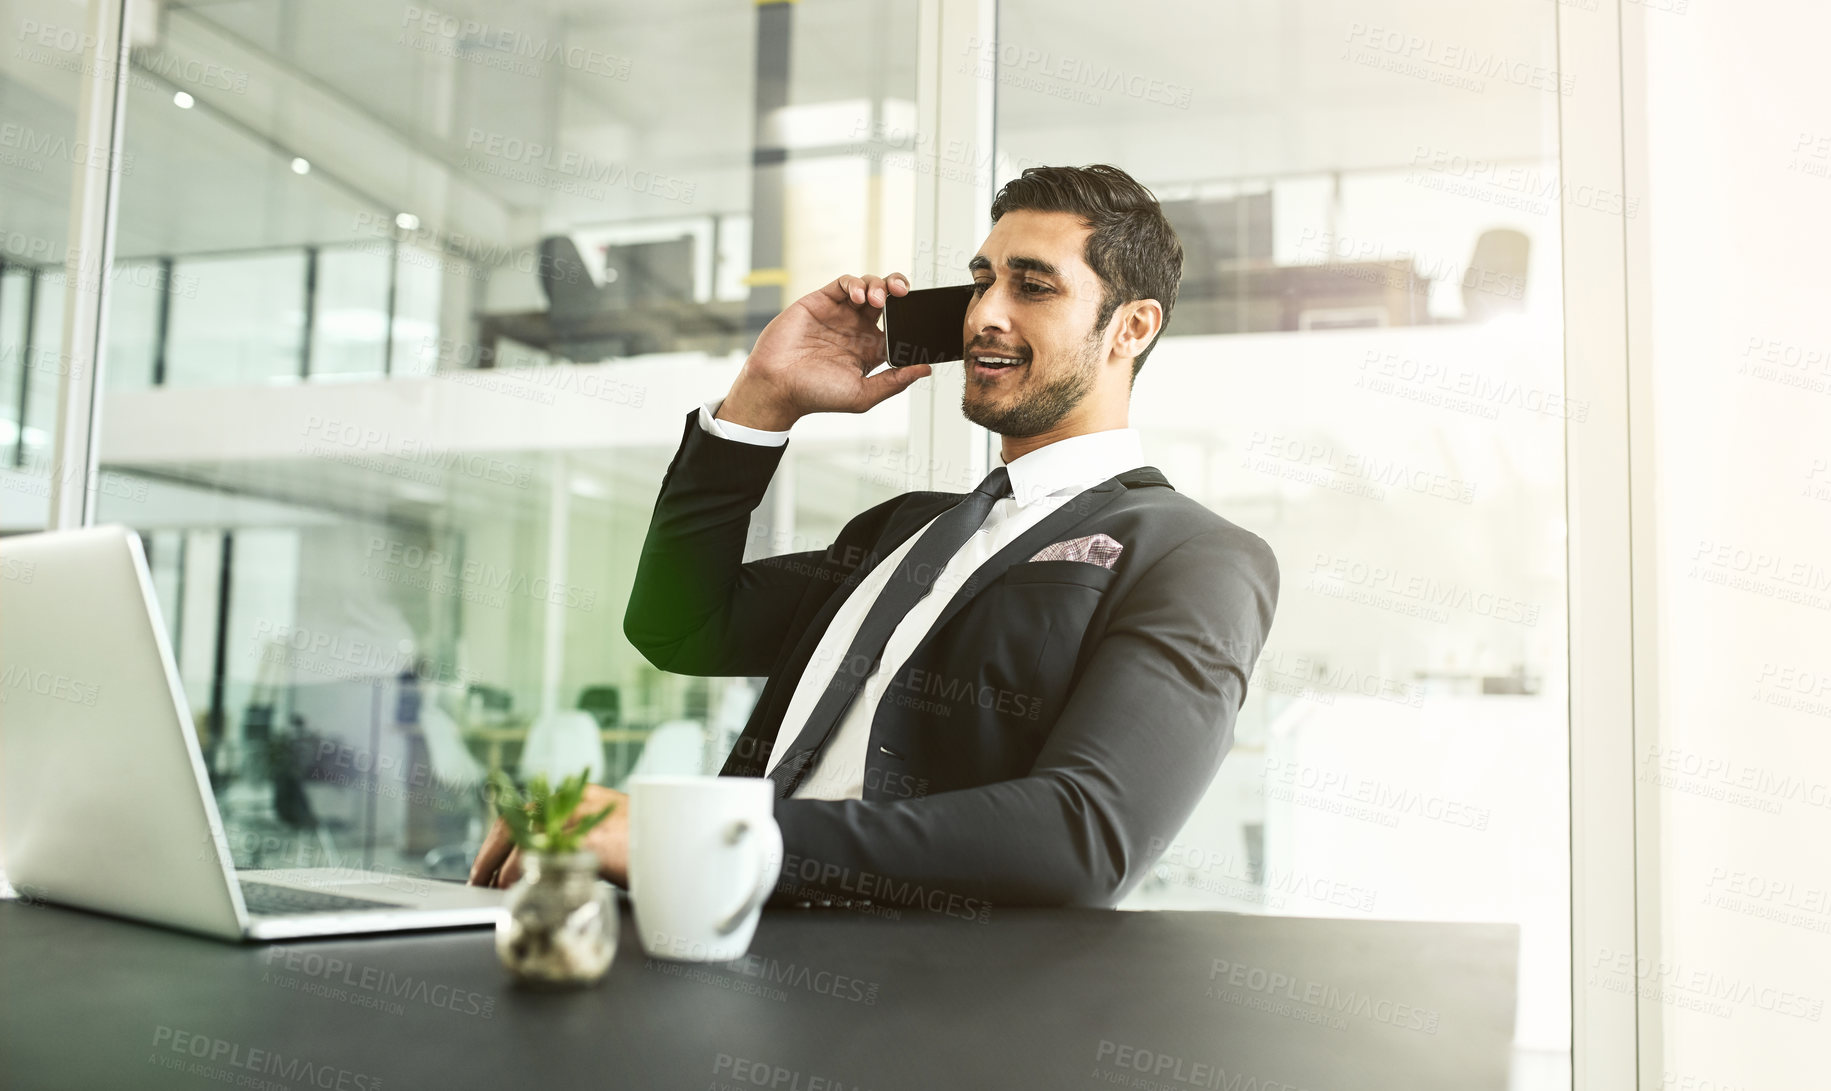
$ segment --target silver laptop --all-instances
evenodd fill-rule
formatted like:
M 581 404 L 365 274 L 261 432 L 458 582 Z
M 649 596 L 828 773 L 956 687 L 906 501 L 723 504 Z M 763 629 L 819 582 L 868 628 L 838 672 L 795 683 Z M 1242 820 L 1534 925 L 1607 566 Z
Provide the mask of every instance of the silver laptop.
M 259 940 L 495 924 L 504 892 L 421 878 L 337 867 L 236 871 L 136 533 L 112 526 L 0 539 L 0 870 L 22 896 L 127 917 L 229 940 Z

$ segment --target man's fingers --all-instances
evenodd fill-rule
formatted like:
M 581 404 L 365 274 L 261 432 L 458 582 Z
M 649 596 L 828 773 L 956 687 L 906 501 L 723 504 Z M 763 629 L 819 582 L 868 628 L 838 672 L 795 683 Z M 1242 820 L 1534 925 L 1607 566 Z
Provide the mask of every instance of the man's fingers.
M 506 823 L 498 817 L 493 823 L 480 848 L 472 867 L 468 881 L 470 885 L 488 886 L 511 848 L 511 837 Z
M 505 889 L 514 884 L 521 876 L 521 855 L 518 847 L 511 850 L 497 874 L 496 886 Z
M 867 397 L 866 408 L 871 407 L 893 396 L 932 372 L 932 367 L 926 363 L 888 369 L 878 374 L 866 378 L 863 382 Z
M 910 289 L 908 279 L 903 273 L 893 273 L 886 277 L 849 275 L 838 278 L 831 287 L 834 301 L 847 301 L 853 304 L 881 310 L 885 306 L 888 295 L 905 295 Z
M 874 308 L 881 309 L 886 305 L 888 290 L 887 284 L 883 278 L 874 276 L 866 276 L 865 281 L 868 305 Z

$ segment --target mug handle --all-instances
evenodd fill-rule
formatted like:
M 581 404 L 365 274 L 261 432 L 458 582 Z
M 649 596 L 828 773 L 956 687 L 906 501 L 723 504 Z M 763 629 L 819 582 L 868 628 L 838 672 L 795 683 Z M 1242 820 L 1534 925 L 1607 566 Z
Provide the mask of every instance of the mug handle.
M 728 829 L 725 838 L 727 845 L 735 845 L 755 830 L 757 838 L 753 843 L 758 875 L 754 888 L 739 908 L 717 924 L 717 933 L 722 936 L 735 931 L 766 899 L 775 886 L 783 852 L 783 844 L 779 827 L 772 817 L 756 822 L 746 819 L 737 820 Z

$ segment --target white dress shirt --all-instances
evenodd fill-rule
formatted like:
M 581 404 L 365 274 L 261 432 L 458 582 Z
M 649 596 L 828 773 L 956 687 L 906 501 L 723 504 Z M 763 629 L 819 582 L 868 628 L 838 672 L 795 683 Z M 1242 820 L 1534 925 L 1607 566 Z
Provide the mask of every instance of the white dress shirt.
M 996 454 L 994 465 L 1007 465 L 1014 496 L 996 501 L 984 524 L 947 563 L 928 593 L 912 607 L 893 632 L 875 670 L 847 710 L 817 765 L 803 777 L 793 797 L 831 800 L 862 799 L 871 724 L 889 679 L 897 678 L 906 660 L 925 637 L 950 600 L 985 561 L 1078 494 L 1116 475 L 1144 465 L 1141 440 L 1136 428 L 1120 428 L 1078 435 L 1044 446 L 1007 464 Z M 927 529 L 926 524 L 877 565 L 837 610 L 797 683 L 765 770 L 774 769 L 794 743 L 876 599 L 902 559 Z M 702 405 L 699 424 L 708 432 L 729 439 L 772 446 L 785 445 L 789 434 L 746 427 L 714 418 L 723 398 Z

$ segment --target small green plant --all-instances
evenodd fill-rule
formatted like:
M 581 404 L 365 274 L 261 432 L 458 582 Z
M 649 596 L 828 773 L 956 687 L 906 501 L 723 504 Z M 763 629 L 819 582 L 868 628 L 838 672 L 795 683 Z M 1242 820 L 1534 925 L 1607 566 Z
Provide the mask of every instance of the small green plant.
M 551 788 L 544 774 L 536 775 L 530 782 L 525 797 L 505 771 L 495 769 L 490 778 L 495 809 L 506 825 L 516 845 L 525 852 L 549 854 L 567 854 L 577 852 L 586 834 L 612 813 L 615 802 L 594 814 L 583 817 L 568 827 L 567 820 L 580 805 L 589 776 L 589 768 L 564 779 L 557 788 Z

